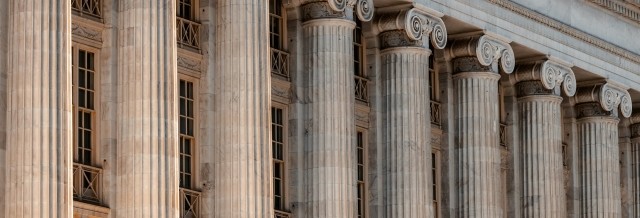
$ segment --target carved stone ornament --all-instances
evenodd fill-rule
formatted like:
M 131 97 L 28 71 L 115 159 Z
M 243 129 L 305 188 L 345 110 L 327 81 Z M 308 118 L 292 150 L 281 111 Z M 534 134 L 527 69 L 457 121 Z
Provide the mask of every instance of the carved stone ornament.
M 93 29 L 79 24 L 77 23 L 72 23 L 72 28 L 71 26 L 72 33 L 73 35 L 81 37 L 99 42 L 102 42 L 102 33 L 98 30 Z
M 351 11 L 355 9 L 355 13 L 359 20 L 366 22 L 371 21 L 374 15 L 374 7 L 373 0 L 309 0 L 301 7 L 303 15 L 303 20 L 307 21 L 310 20 L 328 18 L 339 18 L 352 20 L 353 18 Z
M 545 87 L 542 82 L 534 80 L 531 80 L 527 81 L 523 81 L 516 84 L 516 89 L 517 95 L 518 97 L 522 97 L 536 95 L 554 95 L 554 89 L 549 89 Z
M 550 60 L 540 61 L 529 63 L 519 65 L 511 76 L 512 80 L 519 84 L 525 81 L 539 81 L 544 88 L 548 90 L 553 90 L 557 87 L 561 86 L 564 93 L 568 96 L 574 96 L 577 88 L 575 76 L 571 68 Z
M 401 30 L 405 33 L 405 37 L 409 39 L 408 41 L 426 41 L 425 38 L 431 36 L 431 42 L 434 48 L 443 49 L 447 43 L 447 35 L 444 23 L 440 18 L 427 13 L 415 8 L 407 10 L 402 10 L 397 12 L 382 14 L 378 15 L 377 26 L 383 36 L 385 32 Z
M 201 63 L 200 61 L 188 58 L 178 55 L 177 62 L 178 67 L 181 67 L 190 70 L 198 72 L 201 72 Z
M 484 35 L 480 36 L 475 36 L 457 39 L 452 42 L 449 50 L 451 58 L 466 57 L 476 57 L 479 63 L 484 66 L 489 66 L 493 63 L 499 61 L 499 66 L 504 72 L 508 74 L 512 73 L 515 67 L 515 58 L 513 50 L 509 44 L 488 35 Z
M 581 87 L 577 89 L 574 99 L 576 105 L 583 103 L 589 103 L 591 102 L 598 103 L 602 109 L 602 110 L 610 112 L 619 108 L 619 110 L 624 117 L 630 117 L 632 112 L 632 104 L 631 100 L 630 95 L 627 90 L 625 90 L 607 83 L 601 83 L 599 84 L 593 85 L 585 87 Z

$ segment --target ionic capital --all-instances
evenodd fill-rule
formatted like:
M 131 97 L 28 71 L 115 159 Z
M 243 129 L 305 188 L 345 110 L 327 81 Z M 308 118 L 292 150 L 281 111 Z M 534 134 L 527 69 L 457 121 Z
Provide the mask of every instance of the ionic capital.
M 444 23 L 440 18 L 417 8 L 411 8 L 411 9 L 379 14 L 376 24 L 381 38 L 383 48 L 391 47 L 414 46 L 422 47 L 427 45 L 423 42 L 431 35 L 431 42 L 434 48 L 442 49 L 446 46 L 447 40 L 447 35 Z
M 517 86 L 521 86 L 525 84 L 531 84 L 531 81 L 538 81 L 542 88 L 549 90 L 553 90 L 562 85 L 562 89 L 567 96 L 574 96 L 577 88 L 575 75 L 569 66 L 564 65 L 558 62 L 550 60 L 542 60 L 521 64 L 519 64 L 516 68 L 513 74 L 511 74 L 510 78 Z
M 483 35 L 479 36 L 474 36 L 461 38 L 453 40 L 449 49 L 450 58 L 470 57 L 474 57 L 480 65 L 489 66 L 495 62 L 499 62 L 500 67 L 505 73 L 510 74 L 515 69 L 515 57 L 511 46 L 506 42 L 490 35 Z
M 604 82 L 582 87 L 578 87 L 575 95 L 573 98 L 573 102 L 578 110 L 579 115 L 583 110 L 581 105 L 598 105 L 602 111 L 609 112 L 613 114 L 617 114 L 615 110 L 619 110 L 624 117 L 630 117 L 632 112 L 632 104 L 630 95 L 627 90 L 609 83 Z M 588 110 L 594 110 L 597 108 L 592 108 Z
M 304 21 L 327 18 L 341 18 L 350 20 L 354 20 L 352 13 L 355 9 L 355 13 L 359 20 L 367 22 L 367 21 L 371 21 L 374 15 L 374 7 L 373 0 L 306 0 L 301 7 Z

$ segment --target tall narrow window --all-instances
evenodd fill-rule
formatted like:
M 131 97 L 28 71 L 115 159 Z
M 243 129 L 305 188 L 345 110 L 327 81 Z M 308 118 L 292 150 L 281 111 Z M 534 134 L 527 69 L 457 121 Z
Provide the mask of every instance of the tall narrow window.
M 176 13 L 177 17 L 178 17 L 189 20 L 194 20 L 193 11 L 194 6 L 193 8 L 192 0 L 178 0 L 177 15 Z
M 362 23 L 356 18 L 356 26 L 353 32 L 353 67 L 355 82 L 355 96 L 356 100 L 363 102 L 368 102 L 368 98 L 367 81 L 364 69 L 364 48 L 362 38 Z
M 438 184 L 439 178 L 440 180 L 438 168 L 437 162 L 438 164 L 437 157 L 438 159 L 437 151 L 436 153 L 435 151 L 431 153 L 432 167 L 431 173 L 432 175 L 432 197 L 433 205 L 434 217 L 437 218 L 439 217 L 439 199 L 438 191 L 439 189 Z
M 283 109 L 274 107 L 273 106 L 271 111 L 272 115 L 272 152 L 273 166 L 274 200 L 274 209 L 278 211 L 282 211 L 285 209 L 284 186 L 285 188 L 284 175 L 285 168 L 284 153 L 284 126 Z
M 194 104 L 193 91 L 193 83 L 181 79 L 179 87 L 180 91 L 179 104 L 180 108 L 179 119 L 179 129 L 180 136 L 179 140 L 180 168 L 180 187 L 189 189 L 192 188 L 192 184 L 193 176 L 192 172 L 194 144 L 194 117 L 193 108 Z
M 270 35 L 270 44 L 271 48 L 275 49 L 282 50 L 282 32 L 283 28 L 282 5 L 282 0 L 269 0 Z
M 93 131 L 94 129 L 92 123 L 94 115 L 95 95 L 95 85 L 94 80 L 95 76 L 94 53 L 83 50 L 78 50 L 77 77 L 77 114 L 76 118 L 77 126 L 77 141 L 76 145 L 77 153 L 77 162 L 86 165 L 92 165 L 93 141 L 94 136 Z
M 365 182 L 364 178 L 366 174 L 364 160 L 365 156 L 364 137 L 364 133 L 361 131 L 357 131 L 357 141 L 356 145 L 357 153 L 356 151 L 357 157 L 357 212 L 358 218 L 362 218 L 366 217 L 365 214 Z
M 75 200 L 92 203 L 101 203 L 101 169 L 95 166 L 94 161 L 96 154 L 96 118 L 96 78 L 95 53 L 83 49 L 73 48 L 72 50 L 72 60 L 73 78 L 72 82 L 73 92 L 73 104 L 74 114 L 73 118 L 74 128 L 74 142 L 73 187 L 73 196 Z
M 435 101 L 437 101 L 437 91 L 438 93 L 437 87 L 438 79 L 436 73 L 434 63 L 435 65 L 435 55 L 433 54 L 429 56 L 429 64 L 428 62 L 429 68 L 429 86 L 430 96 L 430 100 Z

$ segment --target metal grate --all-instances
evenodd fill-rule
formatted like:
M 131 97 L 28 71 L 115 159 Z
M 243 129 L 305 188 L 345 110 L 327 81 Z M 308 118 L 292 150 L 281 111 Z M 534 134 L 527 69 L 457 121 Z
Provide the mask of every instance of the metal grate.
M 102 4 L 102 0 L 71 0 L 72 10 L 75 12 L 80 14 L 81 16 L 86 15 L 94 18 L 101 19 L 102 19 L 102 10 L 101 6 Z
M 183 218 L 195 218 L 200 217 L 200 199 L 201 193 L 199 192 L 183 188 L 180 188 L 180 217 Z
M 94 203 L 100 204 L 102 200 L 102 187 L 101 189 L 102 181 L 102 169 L 77 163 L 73 163 L 73 195 L 74 199 L 85 202 Z
M 435 101 L 431 101 L 430 104 L 430 108 L 431 118 L 430 116 L 431 123 L 437 126 L 441 126 L 441 105 L 440 103 Z
M 277 49 L 271 48 L 271 72 L 274 74 L 287 78 L 289 78 L 289 54 L 283 51 Z
M 358 76 L 354 76 L 355 80 L 355 99 L 366 103 L 368 102 L 368 89 L 367 85 L 368 79 Z
M 178 46 L 181 48 L 186 48 L 195 50 L 200 51 L 200 24 L 183 18 L 177 17 L 177 34 Z

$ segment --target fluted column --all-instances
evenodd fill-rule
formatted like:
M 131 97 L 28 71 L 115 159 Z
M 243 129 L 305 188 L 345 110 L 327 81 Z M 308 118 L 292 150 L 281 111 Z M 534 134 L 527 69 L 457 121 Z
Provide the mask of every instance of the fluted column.
M 260 0 L 218 0 L 215 4 L 217 21 L 215 43 L 215 71 L 213 81 L 215 91 L 214 104 L 214 123 L 209 124 L 215 126 L 213 147 L 215 148 L 213 164 L 213 209 L 214 217 L 273 217 L 272 172 L 270 120 L 271 98 L 271 79 L 269 59 L 268 1 Z
M 501 198 L 502 189 L 500 179 L 499 120 L 498 81 L 500 77 L 498 69 L 499 64 L 503 72 L 511 73 L 514 67 L 513 52 L 508 43 L 486 35 L 455 40 L 450 47 L 450 51 L 453 57 L 454 70 L 453 81 L 454 93 L 455 145 L 456 151 L 458 191 L 457 200 L 457 217 L 504 217 Z
M 330 0 L 326 1 L 312 1 L 301 6 L 303 17 L 303 30 L 304 42 L 303 63 L 306 69 L 304 73 L 308 83 L 308 103 L 306 107 L 307 119 L 306 123 L 305 166 L 306 216 L 312 218 L 327 217 L 355 217 L 357 212 L 356 197 L 356 155 L 354 141 L 355 130 L 354 117 L 353 41 L 352 36 L 355 25 L 352 8 L 345 1 Z M 371 4 L 371 14 L 365 13 L 367 20 L 371 20 L 373 5 Z
M 5 210 L 5 190 L 6 160 L 5 152 L 6 153 L 6 117 L 7 87 L 7 65 L 8 57 L 7 53 L 8 39 L 7 37 L 8 33 L 8 15 L 7 11 L 8 5 L 8 1 L 0 1 L 0 216 L 4 216 Z
M 175 0 L 142 1 L 134 0 L 121 0 L 118 5 L 119 18 L 118 29 L 118 69 L 117 78 L 118 100 L 116 175 L 116 195 L 114 211 L 116 217 L 178 217 L 178 143 L 177 86 Z
M 438 18 L 425 13 L 416 9 L 411 10 L 379 15 L 377 25 L 382 32 L 379 37 L 382 45 L 381 63 L 382 135 L 385 172 L 383 181 L 385 213 L 384 217 L 422 218 L 427 217 L 434 217 L 431 197 L 432 193 L 431 161 L 431 148 L 430 141 L 431 127 L 429 115 L 430 107 L 428 72 L 429 66 L 429 33 L 433 28 L 437 28 L 433 38 L 434 46 L 441 49 L 446 43 L 446 34 L 439 38 L 435 34 L 440 33 L 445 33 L 443 22 Z M 430 26 L 419 26 L 418 35 L 412 35 L 411 29 L 404 29 L 411 26 L 413 20 Z
M 581 217 L 621 217 L 620 173 L 618 135 L 618 113 L 628 118 L 631 113 L 631 102 L 629 94 L 626 90 L 613 86 L 607 83 L 603 83 L 579 88 L 574 99 L 577 117 L 578 149 L 578 172 L 580 179 L 580 213 Z
M 635 113 L 630 119 L 632 124 L 630 127 L 631 133 L 630 160 L 630 181 L 628 189 L 630 192 L 629 202 L 630 212 L 631 213 L 629 217 L 640 217 L 640 113 Z
M 516 82 L 516 88 L 518 97 L 519 129 L 520 160 L 522 161 L 522 209 L 523 217 L 552 218 L 567 218 L 566 212 L 562 150 L 562 128 L 561 103 L 563 99 L 560 95 L 561 83 L 566 95 L 573 96 L 576 90 L 575 77 L 570 68 L 559 63 L 547 60 L 549 61 L 538 61 L 519 65 L 511 77 Z
M 58 217 L 63 218 L 72 217 L 72 169 L 71 86 L 71 10 L 70 1 L 66 0 L 38 1 L 27 0 L 23 1 L 7 1 L 9 14 L 8 31 L 8 41 L 7 116 L 7 122 L 13 127 L 7 130 L 6 166 L 5 203 L 4 217 Z

